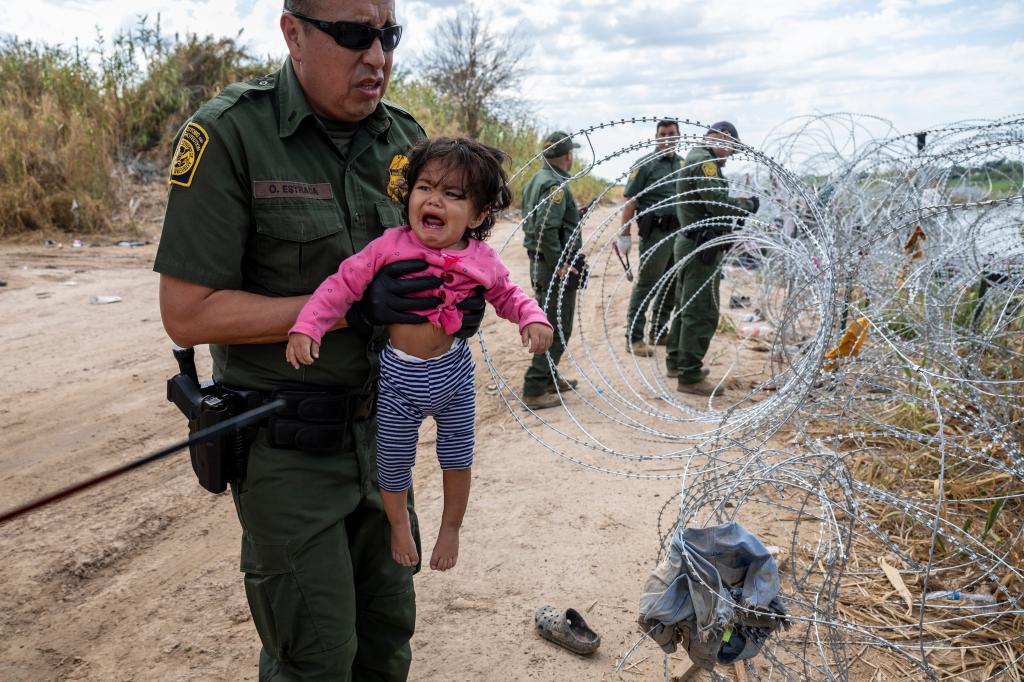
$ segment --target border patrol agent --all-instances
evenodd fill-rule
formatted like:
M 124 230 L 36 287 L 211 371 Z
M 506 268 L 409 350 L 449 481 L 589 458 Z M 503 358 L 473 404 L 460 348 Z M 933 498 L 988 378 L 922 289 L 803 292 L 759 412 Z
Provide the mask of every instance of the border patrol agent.
M 287 0 L 280 24 L 291 56 L 275 74 L 230 86 L 196 112 L 180 132 L 171 170 L 168 205 L 154 269 L 160 273 L 161 314 L 167 333 L 180 346 L 210 343 L 216 382 L 288 398 L 290 417 L 271 418 L 251 443 L 245 477 L 232 482 L 232 496 L 242 528 L 241 568 L 252 617 L 262 642 L 259 680 L 405 680 L 408 674 L 415 617 L 413 569 L 391 559 L 389 530 L 376 483 L 374 397 L 379 352 L 387 330 L 367 326 L 426 320 L 423 316 L 400 312 L 410 300 L 394 294 L 439 287 L 438 277 L 398 278 L 426 267 L 424 262 L 407 261 L 372 282 L 360 307 L 364 324 L 342 324 L 326 336 L 317 364 L 294 371 L 283 359 L 287 332 L 311 291 L 346 258 L 391 227 L 406 223 L 401 206 L 406 151 L 425 134 L 410 114 L 383 100 L 402 27 L 395 25 L 393 0 Z M 465 314 L 463 333 L 472 334 L 481 317 Z M 410 514 L 417 543 L 420 539 L 410 494 Z M 425 305 L 406 305 L 404 310 L 440 304 L 438 298 Z M 309 17 L 298 10 L 308 8 L 320 16 Z
M 674 301 L 674 282 L 667 283 L 652 301 L 648 298 L 660 280 L 671 268 L 674 262 L 672 237 L 679 225 L 673 200 L 676 192 L 676 185 L 682 166 L 682 160 L 675 152 L 675 144 L 679 137 L 678 122 L 666 119 L 658 122 L 656 128 L 656 150 L 640 159 L 631 173 L 624 192 L 626 202 L 621 215 L 622 230 L 618 242 L 620 253 L 627 254 L 631 248 L 630 222 L 638 214 L 639 253 L 641 264 L 629 303 L 626 326 L 627 350 L 643 358 L 654 354 L 645 342 L 646 308 L 650 305 L 652 312 L 649 342 L 667 344 L 667 329 L 662 331 L 670 319 Z
M 557 367 L 572 331 L 577 291 L 584 268 L 581 255 L 582 241 L 577 229 L 580 218 L 578 207 L 567 183 L 573 160 L 573 150 L 580 147 L 565 132 L 555 131 L 543 140 L 543 167 L 529 179 L 523 190 L 524 242 L 530 261 L 530 277 L 537 301 L 545 310 L 548 320 L 555 330 L 554 340 L 548 352 Z M 553 376 L 546 355 L 538 353 L 525 373 L 523 391 L 524 404 L 531 409 L 541 409 L 560 405 L 561 401 L 555 393 L 569 390 L 577 385 L 574 380 L 565 381 L 557 373 Z M 565 278 L 564 291 L 561 282 Z
M 705 144 L 694 148 L 687 154 L 677 188 L 678 200 L 677 211 L 681 232 L 674 243 L 675 261 L 680 262 L 706 242 L 731 230 L 731 217 L 744 217 L 757 212 L 759 205 L 758 197 L 744 199 L 729 197 L 728 183 L 720 168 L 735 151 L 730 145 L 720 143 L 740 140 L 735 126 L 731 122 L 723 121 L 712 125 L 705 136 Z M 719 270 L 722 258 L 722 250 L 702 251 L 679 271 L 675 299 L 680 311 L 673 320 L 668 342 L 667 363 L 669 376 L 678 376 L 677 391 L 703 396 L 713 396 L 716 385 L 707 379 L 708 372 L 701 367 L 719 320 Z

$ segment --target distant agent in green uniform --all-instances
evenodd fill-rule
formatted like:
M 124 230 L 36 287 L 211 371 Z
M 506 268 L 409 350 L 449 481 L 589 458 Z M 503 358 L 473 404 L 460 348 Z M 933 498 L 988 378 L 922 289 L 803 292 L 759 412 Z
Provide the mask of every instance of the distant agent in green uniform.
M 758 211 L 759 198 L 741 199 L 729 197 L 728 184 L 720 168 L 735 149 L 728 143 L 739 140 L 735 125 L 724 120 L 712 125 L 705 136 L 705 144 L 694 148 L 687 154 L 677 188 L 677 215 L 682 229 L 674 244 L 674 256 L 677 263 L 683 261 L 703 243 L 728 232 L 732 227 L 732 217 L 745 217 Z M 681 392 L 703 396 L 713 396 L 716 384 L 707 379 L 708 371 L 701 367 L 719 321 L 719 271 L 723 251 L 697 253 L 678 273 L 675 299 L 680 311 L 673 320 L 668 342 L 667 365 L 669 376 L 679 376 L 677 389 Z
M 548 352 L 554 365 L 559 363 L 572 331 L 577 290 L 582 264 L 576 258 L 582 247 L 581 236 L 576 232 L 580 217 L 576 202 L 567 184 L 573 161 L 573 149 L 580 147 L 565 132 L 555 131 L 543 140 L 543 166 L 527 183 L 523 191 L 524 243 L 530 262 L 530 275 L 536 298 L 545 311 L 555 331 L 554 340 Z M 550 368 L 546 355 L 535 355 L 524 377 L 523 395 L 526 406 L 533 410 L 561 405 L 557 391 L 568 391 L 577 384 L 574 380 L 566 381 Z M 565 280 L 564 289 L 560 280 Z
M 406 680 L 411 660 L 409 641 L 415 628 L 414 568 L 396 564 L 388 547 L 390 534 L 376 481 L 374 398 L 379 355 L 389 323 L 424 322 L 428 318 L 403 311 L 440 305 L 437 297 L 410 299 L 399 294 L 439 288 L 439 277 L 398 278 L 426 267 L 421 260 L 392 264 L 372 282 L 353 316 L 326 335 L 317 364 L 296 371 L 283 360 L 287 332 L 309 295 L 341 262 L 389 228 L 406 223 L 402 205 L 407 150 L 426 135 L 410 114 L 383 100 L 400 36 L 393 0 L 286 0 L 280 22 L 290 57 L 277 73 L 230 86 L 196 112 L 180 133 L 170 171 L 170 191 L 155 268 L 160 274 L 160 311 L 167 334 L 180 346 L 211 344 L 215 380 L 230 387 L 259 390 L 266 400 L 286 388 L 291 413 L 274 417 L 260 429 L 250 450 L 245 477 L 231 482 L 233 500 L 242 529 L 241 568 L 252 618 L 262 642 L 258 679 L 283 681 Z M 474 334 L 481 316 L 465 313 L 462 334 Z M 410 514 L 417 543 L 418 529 L 410 495 Z
M 660 280 L 671 268 L 674 262 L 672 237 L 679 225 L 674 202 L 677 181 L 682 167 L 682 161 L 674 150 L 679 137 L 678 121 L 666 119 L 658 122 L 656 128 L 656 150 L 639 159 L 630 175 L 624 193 L 626 201 L 621 214 L 621 230 L 617 245 L 623 256 L 629 252 L 631 245 L 630 225 L 635 215 L 639 240 L 639 252 L 640 264 L 636 282 L 631 295 L 626 321 L 627 350 L 643 358 L 654 354 L 647 344 L 666 343 L 668 329 L 663 329 L 668 324 L 674 301 L 674 282 L 664 285 L 653 299 L 649 298 Z M 651 328 L 645 342 L 646 310 L 649 305 L 652 310 Z

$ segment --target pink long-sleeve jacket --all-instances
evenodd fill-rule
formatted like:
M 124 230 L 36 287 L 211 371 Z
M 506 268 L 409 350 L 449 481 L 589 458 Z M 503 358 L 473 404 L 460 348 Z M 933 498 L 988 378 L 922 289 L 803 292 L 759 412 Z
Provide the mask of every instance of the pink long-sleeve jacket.
M 484 286 L 484 298 L 493 305 L 498 315 L 519 325 L 520 331 L 530 323 L 550 324 L 537 302 L 511 281 L 509 272 L 494 249 L 480 240 L 468 239 L 468 245 L 464 250 L 437 249 L 423 245 L 409 226 L 390 228 L 363 249 L 342 262 L 337 272 L 324 280 L 304 306 L 289 333 L 302 333 L 319 343 L 326 332 L 345 315 L 353 303 L 361 298 L 366 288 L 382 266 L 399 260 L 422 259 L 428 263 L 427 270 L 411 276 L 427 274 L 439 276 L 444 284 L 438 289 L 421 294 L 438 296 L 442 302 L 438 307 L 415 313 L 428 317 L 429 321 L 451 336 L 462 327 L 462 313 L 455 305 L 469 296 L 478 285 Z

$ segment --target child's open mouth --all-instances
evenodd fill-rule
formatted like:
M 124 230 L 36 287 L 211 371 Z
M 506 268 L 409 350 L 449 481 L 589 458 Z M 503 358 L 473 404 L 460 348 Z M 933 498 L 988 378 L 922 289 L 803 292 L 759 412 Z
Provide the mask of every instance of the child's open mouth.
M 434 215 L 422 215 L 421 222 L 425 228 L 434 229 L 442 229 L 445 225 L 445 221 L 439 217 Z

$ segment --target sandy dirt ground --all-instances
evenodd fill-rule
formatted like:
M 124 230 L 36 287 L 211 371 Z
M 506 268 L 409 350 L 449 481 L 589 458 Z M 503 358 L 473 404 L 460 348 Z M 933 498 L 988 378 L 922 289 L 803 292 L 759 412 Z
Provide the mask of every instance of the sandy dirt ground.
M 641 481 L 592 472 L 557 457 L 527 437 L 496 394 L 474 342 L 479 368 L 479 446 L 459 565 L 447 574 L 424 571 L 416 577 L 419 612 L 411 680 L 661 680 L 663 657 L 651 643 L 643 644 L 621 673 L 614 670 L 617 659 L 637 639 L 636 612 L 640 586 L 656 562 L 658 511 L 679 489 L 675 480 Z M 184 453 L 0 527 L 2 606 L 0 610 L 0 680 L 256 680 L 259 643 L 246 606 L 238 564 L 240 530 L 228 495 L 210 495 L 197 486 Z M 0 507 L 8 508 L 183 438 L 185 425 L 175 408 L 165 401 L 165 380 L 176 371 L 157 308 L 157 276 L 150 270 L 157 246 L 117 247 L 109 237 L 90 248 L 48 247 L 38 243 L 0 245 L 0 311 L 3 447 L 0 451 Z M 594 657 L 581 658 L 540 639 L 534 631 L 533 612 L 543 604 L 581 609 L 604 642 Z M 441 506 L 441 481 L 429 426 L 425 427 L 414 481 L 426 548 L 432 546 Z M 497 367 L 517 385 L 528 360 L 513 326 L 490 313 L 485 323 L 486 345 Z M 526 257 L 516 242 L 506 255 L 516 280 L 527 287 Z M 600 305 L 592 305 L 581 313 L 599 334 Z M 151 216 L 142 228 L 149 241 L 158 241 L 159 219 Z M 609 435 L 617 426 L 596 420 L 587 425 L 596 436 Z M 118 303 L 90 304 L 91 296 L 120 295 Z M 548 410 L 554 426 L 567 424 L 568 413 Z M 669 662 L 674 674 L 688 666 L 678 654 Z M 514 226 L 502 222 L 493 241 L 500 242 Z M 199 373 L 209 374 L 209 360 L 202 354 Z M 763 362 L 764 355 L 751 354 L 743 363 Z M 622 320 L 623 300 L 612 306 Z

